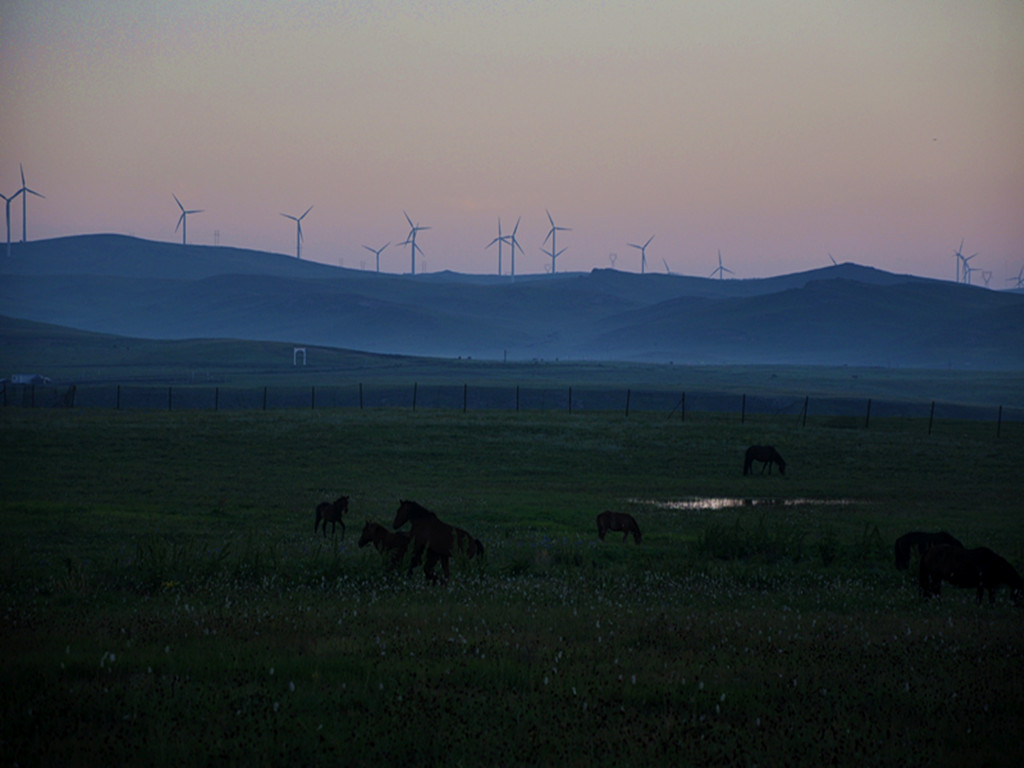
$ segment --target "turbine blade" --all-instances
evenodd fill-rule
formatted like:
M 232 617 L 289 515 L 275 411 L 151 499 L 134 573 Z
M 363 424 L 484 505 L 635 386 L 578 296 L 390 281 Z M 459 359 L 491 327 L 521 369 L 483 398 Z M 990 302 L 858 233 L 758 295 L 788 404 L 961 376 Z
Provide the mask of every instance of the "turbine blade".
M 179 199 L 178 199 L 174 193 L 172 193 L 172 198 L 173 196 L 175 200 L 182 212 L 185 210 Z
M 408 222 L 410 227 L 413 228 L 415 227 L 411 219 L 405 211 L 403 209 L 403 213 Z
M 312 210 L 313 206 L 312 205 L 299 217 L 300 221 L 303 218 Z

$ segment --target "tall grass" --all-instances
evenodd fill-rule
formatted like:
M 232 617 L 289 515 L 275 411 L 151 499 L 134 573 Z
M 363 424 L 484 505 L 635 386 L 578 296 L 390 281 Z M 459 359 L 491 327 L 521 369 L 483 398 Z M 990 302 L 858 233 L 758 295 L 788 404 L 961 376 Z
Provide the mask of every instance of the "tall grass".
M 1 752 L 17 765 L 141 763 L 352 764 L 589 764 L 1010 764 L 1024 745 L 1024 647 L 1020 643 L 1021 614 L 1002 593 L 995 606 L 976 606 L 973 593 L 946 589 L 940 600 L 919 599 L 912 576 L 892 568 L 891 541 L 908 529 L 948 529 L 970 545 L 986 544 L 1024 566 L 1024 524 L 1019 515 L 1018 465 L 1024 438 L 964 422 L 929 438 L 917 423 L 881 420 L 865 431 L 760 418 L 743 425 L 710 415 L 671 423 L 662 417 L 373 411 L 199 414 L 4 411 L 0 423 L 9 450 L 0 463 L 0 510 L 6 534 L 0 542 Z M 420 573 L 387 572 L 377 552 L 355 546 L 364 517 L 390 525 L 399 498 L 415 498 L 486 542 L 484 560 L 456 560 L 448 587 L 429 587 Z M 597 539 L 594 516 L 608 508 L 632 512 L 644 530 L 644 545 Z M 773 442 L 787 458 L 787 477 L 741 475 L 743 448 L 753 442 Z M 314 505 L 344 492 L 352 497 L 347 537 L 313 535 Z

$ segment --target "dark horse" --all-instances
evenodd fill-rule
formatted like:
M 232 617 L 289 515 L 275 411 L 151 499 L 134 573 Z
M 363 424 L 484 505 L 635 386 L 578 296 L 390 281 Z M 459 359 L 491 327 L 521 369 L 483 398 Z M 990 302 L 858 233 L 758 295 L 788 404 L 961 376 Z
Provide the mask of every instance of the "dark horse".
M 422 561 L 425 553 L 424 574 L 429 581 L 437 581 L 433 569 L 437 562 L 441 562 L 444 574 L 444 583 L 450 578 L 450 560 L 453 553 L 460 552 L 471 558 L 484 553 L 484 548 L 481 542 L 466 531 L 443 522 L 432 512 L 416 502 L 409 500 L 401 500 L 393 522 L 393 528 L 398 529 L 410 521 L 412 539 L 414 543 L 414 552 L 409 573 Z
M 596 516 L 599 538 L 603 540 L 607 531 L 620 531 L 624 533 L 623 539 L 624 543 L 632 532 L 636 545 L 641 543 L 642 535 L 636 520 L 628 513 L 605 511 Z
M 412 538 L 408 532 L 392 532 L 376 522 L 367 521 L 360 537 L 358 544 L 361 548 L 372 543 L 381 554 L 388 556 L 386 570 L 393 570 L 404 558 Z
M 977 589 L 977 600 L 980 605 L 985 589 L 989 594 L 989 602 L 995 604 L 995 588 L 1005 584 L 1011 588 L 1013 601 L 1017 605 L 1024 605 L 1024 581 L 1010 563 L 987 547 L 970 549 L 948 544 L 937 544 L 929 549 L 922 557 L 920 575 L 920 590 L 925 597 L 940 594 L 942 580 L 958 587 L 973 587 Z
M 777 464 L 781 475 L 785 475 L 786 462 L 779 453 L 773 446 L 766 446 L 754 445 L 749 447 L 746 451 L 743 470 L 743 474 L 747 475 L 751 473 L 753 461 L 762 462 L 762 474 L 767 470 L 770 476 L 772 464 Z
M 895 567 L 899 570 L 908 570 L 912 553 L 915 549 L 921 558 L 932 547 L 939 544 L 945 544 L 963 547 L 962 543 L 950 534 L 944 531 L 933 533 L 914 531 L 897 538 L 895 545 Z
M 333 502 L 323 502 L 318 505 L 316 509 L 316 516 L 314 530 L 315 534 L 323 520 L 323 534 L 326 539 L 327 535 L 326 528 L 328 522 L 332 523 L 332 535 L 334 534 L 336 525 L 340 523 L 342 531 L 342 538 L 344 538 L 345 530 L 343 516 L 348 510 L 349 496 L 342 496 Z

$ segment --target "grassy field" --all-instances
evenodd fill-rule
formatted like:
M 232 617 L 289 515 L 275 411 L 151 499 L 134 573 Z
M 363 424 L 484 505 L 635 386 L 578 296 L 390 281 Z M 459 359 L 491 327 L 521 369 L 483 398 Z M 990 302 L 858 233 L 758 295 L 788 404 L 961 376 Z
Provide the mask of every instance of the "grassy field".
M 945 589 L 940 599 L 922 601 L 911 575 L 893 569 L 892 542 L 907 530 L 949 530 L 970 546 L 986 545 L 1024 567 L 1024 533 L 1019 480 L 1024 428 L 1009 423 L 998 440 L 990 423 L 941 421 L 930 436 L 920 421 L 875 420 L 867 430 L 840 419 L 731 418 L 697 413 L 682 423 L 657 415 L 349 410 L 189 413 L 12 409 L 1 410 L 0 510 L 6 535 L 0 540 L 0 641 L 0 755 L 14 765 L 204 764 L 291 765 L 666 765 L 1010 765 L 1024 748 L 1024 614 L 1002 590 L 994 606 L 976 604 L 973 592 Z M 486 559 L 453 562 L 453 579 L 444 587 L 426 585 L 422 572 L 386 574 L 376 553 L 355 545 L 365 519 L 390 524 L 400 498 L 414 498 L 485 542 Z M 605 508 L 631 512 L 644 530 L 643 545 L 597 539 L 593 517 Z M 757 441 L 775 444 L 788 461 L 787 476 L 741 475 L 743 448 Z M 342 494 L 351 496 L 347 535 L 326 539 L 313 533 L 314 506 Z

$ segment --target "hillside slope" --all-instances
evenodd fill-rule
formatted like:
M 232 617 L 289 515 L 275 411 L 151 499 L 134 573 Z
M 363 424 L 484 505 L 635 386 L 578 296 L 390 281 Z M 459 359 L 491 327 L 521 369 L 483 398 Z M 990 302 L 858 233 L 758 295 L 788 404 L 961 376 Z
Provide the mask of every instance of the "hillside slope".
M 8 316 L 99 332 L 157 339 L 230 338 L 313 344 L 374 352 L 453 357 L 673 361 L 683 363 L 787 363 L 1024 369 L 1024 296 L 891 273 L 851 264 L 758 280 L 723 280 L 659 274 L 640 275 L 604 269 L 583 273 L 507 278 L 439 273 L 414 277 L 344 269 L 275 254 L 229 248 L 175 245 L 112 235 L 93 235 L 17 244 L 10 259 L 0 260 L 0 312 Z

